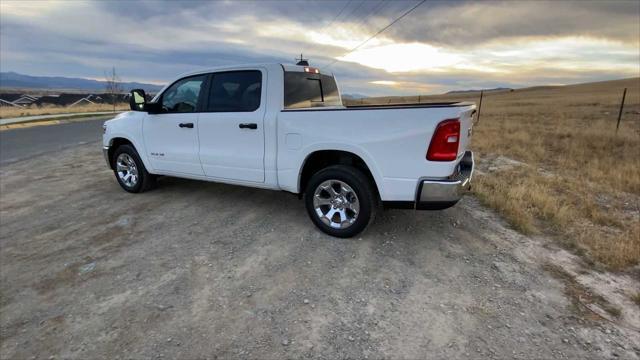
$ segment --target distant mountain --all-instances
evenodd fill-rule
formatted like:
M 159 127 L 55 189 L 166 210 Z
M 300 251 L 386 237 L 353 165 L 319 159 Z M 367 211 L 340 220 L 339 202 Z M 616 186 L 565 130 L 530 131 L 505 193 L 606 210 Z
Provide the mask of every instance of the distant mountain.
M 48 90 L 53 89 L 97 91 L 104 91 L 107 82 L 81 78 L 56 77 L 42 76 L 33 76 L 21 74 L 13 72 L 0 72 L 0 88 L 38 89 Z M 135 88 L 142 88 L 147 92 L 154 93 L 159 91 L 163 86 L 134 82 L 122 82 L 121 85 L 124 90 L 128 91 Z
M 487 92 L 506 91 L 510 91 L 514 89 L 508 88 L 504 88 L 500 87 L 498 88 L 484 89 L 464 90 L 462 90 L 450 91 L 445 94 L 460 94 L 478 92 L 482 91 Z

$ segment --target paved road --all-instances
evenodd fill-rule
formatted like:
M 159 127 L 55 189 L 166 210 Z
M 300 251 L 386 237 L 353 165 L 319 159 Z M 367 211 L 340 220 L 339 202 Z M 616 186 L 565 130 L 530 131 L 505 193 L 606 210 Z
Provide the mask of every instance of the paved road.
M 97 117 L 86 120 L 55 125 L 40 126 L 0 131 L 0 166 L 42 154 L 58 151 L 70 146 L 99 141 L 102 134 L 102 124 L 106 121 L 105 117 Z
M 14 118 L 8 118 L 0 119 L 0 125 L 5 125 L 25 122 L 26 121 L 43 120 L 65 118 L 72 117 L 76 117 L 85 115 L 87 116 L 96 115 L 110 115 L 115 113 L 109 111 L 103 111 L 99 112 L 72 113 L 50 114 L 44 115 L 26 116 Z

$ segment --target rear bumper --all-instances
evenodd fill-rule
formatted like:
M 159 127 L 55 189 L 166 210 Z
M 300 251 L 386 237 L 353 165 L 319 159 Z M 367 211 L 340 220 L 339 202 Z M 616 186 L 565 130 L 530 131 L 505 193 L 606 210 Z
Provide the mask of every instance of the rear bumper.
M 459 168 L 455 176 L 449 179 L 429 180 L 421 180 L 418 186 L 416 201 L 416 209 L 423 210 L 437 210 L 447 208 L 454 205 L 470 190 L 474 167 L 474 159 L 472 151 L 466 151 L 462 159 L 459 164 Z
M 384 203 L 385 207 L 390 208 L 398 208 L 422 210 L 439 210 L 448 208 L 454 205 L 470 190 L 474 167 L 474 158 L 472 151 L 466 151 L 455 174 L 449 178 L 445 179 L 419 179 L 415 201 L 389 202 Z

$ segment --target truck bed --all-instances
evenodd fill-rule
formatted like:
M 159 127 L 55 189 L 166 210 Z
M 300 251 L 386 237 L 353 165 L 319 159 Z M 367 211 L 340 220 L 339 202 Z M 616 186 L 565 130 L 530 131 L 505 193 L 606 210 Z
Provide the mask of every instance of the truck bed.
M 417 185 L 420 179 L 427 177 L 433 179 L 446 179 L 454 173 L 468 146 L 472 117 L 475 110 L 475 104 L 468 102 L 439 102 L 437 103 L 364 105 L 360 106 L 312 108 L 283 110 L 278 115 L 278 166 L 279 186 L 288 191 L 299 192 L 298 186 L 299 172 L 303 165 L 307 156 L 317 150 L 337 150 L 351 153 L 361 158 L 371 171 L 383 201 L 415 201 Z M 446 119 L 459 119 L 461 124 L 459 152 L 459 158 L 453 161 L 430 161 L 426 159 L 427 151 L 434 132 L 439 123 Z
M 304 111 L 334 111 L 357 110 L 372 110 L 395 109 L 427 108 L 459 107 L 474 105 L 472 102 L 435 102 L 431 103 L 414 103 L 392 104 L 374 104 L 352 105 L 346 106 L 341 108 L 331 107 L 303 108 L 305 109 L 288 109 L 282 110 L 287 112 Z

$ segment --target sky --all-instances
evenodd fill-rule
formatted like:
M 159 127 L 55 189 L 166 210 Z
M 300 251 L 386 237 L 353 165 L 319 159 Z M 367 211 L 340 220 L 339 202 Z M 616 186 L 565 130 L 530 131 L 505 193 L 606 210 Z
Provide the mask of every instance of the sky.
M 427 1 L 389 28 L 354 51 L 350 51 L 417 4 L 419 0 L 235 1 L 99 1 L 91 2 L 68 0 L 48 1 L 2 0 L 0 4 L 0 70 L 33 75 L 79 77 L 100 79 L 114 66 L 122 80 L 164 84 L 184 72 L 224 65 L 271 62 L 290 63 L 301 53 L 325 73 L 331 72 L 337 77 L 343 93 L 369 95 L 435 94 L 453 90 L 569 84 L 640 76 L 640 1 Z

